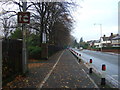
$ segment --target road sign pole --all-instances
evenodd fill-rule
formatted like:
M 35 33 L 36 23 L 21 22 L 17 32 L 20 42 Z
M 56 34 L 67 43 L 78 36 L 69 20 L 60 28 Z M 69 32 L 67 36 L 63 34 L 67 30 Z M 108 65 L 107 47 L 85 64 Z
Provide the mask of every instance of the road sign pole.
M 26 73 L 27 69 L 27 56 L 26 43 L 26 35 L 25 24 L 22 24 L 23 36 L 23 51 L 22 49 L 23 53 L 23 60 L 22 58 L 23 62 L 23 73 Z
M 27 56 L 26 43 L 26 24 L 24 23 L 22 24 L 23 36 L 23 48 L 22 53 L 23 51 L 22 55 L 23 53 L 23 60 L 22 58 L 23 62 L 23 73 L 26 73 L 28 68 L 26 67 L 28 67 L 27 62 Z M 27 2 L 22 2 L 23 6 L 23 12 L 26 12 Z

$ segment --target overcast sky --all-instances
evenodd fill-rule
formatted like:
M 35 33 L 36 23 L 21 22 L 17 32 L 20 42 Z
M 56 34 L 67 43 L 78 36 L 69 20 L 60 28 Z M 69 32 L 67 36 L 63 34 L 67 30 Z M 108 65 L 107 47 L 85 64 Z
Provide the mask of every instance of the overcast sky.
M 77 0 L 80 6 L 74 11 L 73 15 L 76 22 L 74 25 L 74 29 L 72 34 L 74 35 L 78 42 L 82 36 L 84 41 L 94 40 L 98 40 L 101 34 L 100 33 L 100 26 L 99 24 L 102 24 L 102 35 L 104 35 L 104 33 L 107 37 L 108 36 L 112 33 L 117 34 L 118 32 L 118 3 L 120 0 L 83 0 L 81 3 L 81 0 Z M 94 23 L 98 24 L 94 26 Z M 82 9 L 81 7 L 82 5 Z
M 74 29 L 72 33 L 72 34 L 77 40 L 78 42 L 82 36 L 83 38 L 83 40 L 86 41 L 93 40 L 97 40 L 99 39 L 101 34 L 100 33 L 100 26 L 99 24 L 102 24 L 102 35 L 104 35 L 104 33 L 107 37 L 108 36 L 112 33 L 117 34 L 118 32 L 118 3 L 120 0 L 75 0 L 79 6 L 78 7 L 74 9 L 73 15 L 74 19 L 76 22 L 74 24 Z M 94 26 L 94 23 L 98 24 Z

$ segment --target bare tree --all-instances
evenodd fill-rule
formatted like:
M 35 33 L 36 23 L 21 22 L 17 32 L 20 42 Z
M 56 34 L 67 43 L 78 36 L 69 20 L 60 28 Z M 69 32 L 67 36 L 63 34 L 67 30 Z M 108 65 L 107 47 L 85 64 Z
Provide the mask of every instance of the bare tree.
M 1 30 L 3 33 L 5 39 L 7 39 L 10 34 L 13 30 L 15 28 L 13 28 L 16 23 L 14 19 L 14 18 L 9 19 L 8 16 L 2 16 L 4 17 L 0 18 L 1 24 L 2 22 L 2 26 Z
M 46 33 L 48 37 L 49 42 L 51 42 L 54 40 L 52 39 L 54 36 L 54 30 L 53 28 L 56 22 L 58 21 L 62 21 L 66 24 L 68 23 L 65 23 L 67 18 L 68 21 L 68 18 L 66 17 L 70 17 L 69 13 L 70 15 L 69 11 L 66 6 L 67 6 L 68 3 L 54 2 L 55 3 L 51 2 L 53 3 L 48 2 L 44 2 L 40 3 L 41 2 L 37 3 L 39 2 L 36 3 L 32 2 L 33 6 L 34 4 L 34 9 L 33 16 L 34 18 L 33 19 L 37 21 L 36 24 L 36 25 L 34 23 L 33 27 L 35 26 L 37 25 L 38 27 L 39 25 L 39 29 L 36 30 L 39 30 L 40 36 L 40 40 L 41 38 L 40 42 L 42 43 L 42 33 Z
M 69 43 L 70 39 L 70 33 L 72 29 L 71 27 L 72 27 L 73 20 L 71 16 L 70 11 L 68 8 L 69 7 L 72 5 L 73 5 L 73 3 L 63 2 L 34 2 L 30 1 L 32 2 L 28 4 L 26 9 L 31 12 L 31 21 L 30 25 L 27 25 L 27 27 L 33 31 L 34 29 L 38 35 L 39 33 L 40 39 L 40 43 L 42 43 L 43 34 L 44 32 L 47 36 L 47 42 L 49 43 L 53 42 L 55 45 L 55 43 L 59 43 L 59 41 L 60 41 L 62 46 L 63 42 L 65 45 L 65 43 Z M 18 6 L 19 8 L 18 12 L 19 11 L 23 11 L 23 2 L 19 1 L 15 1 L 11 2 L 11 3 Z M 3 11 L 7 12 L 3 14 L 12 13 L 13 15 L 13 16 L 17 14 L 16 11 L 15 11 L 11 9 L 11 10 L 6 11 L 6 10 Z M 58 38 L 57 33 L 59 33 L 60 34 L 58 41 L 57 40 L 56 38 Z M 7 2 L 3 3 L 5 4 L 9 3 Z M 62 38 L 60 40 L 60 37 L 61 35 Z M 13 13 L 14 11 L 14 15 Z

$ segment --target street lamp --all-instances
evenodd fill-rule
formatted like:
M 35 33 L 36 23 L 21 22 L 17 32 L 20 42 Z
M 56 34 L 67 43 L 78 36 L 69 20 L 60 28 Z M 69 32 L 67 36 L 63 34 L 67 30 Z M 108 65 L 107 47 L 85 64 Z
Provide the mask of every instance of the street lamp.
M 97 25 L 101 26 L 100 27 L 100 40 L 101 50 L 102 52 L 102 24 L 95 23 L 94 26 Z

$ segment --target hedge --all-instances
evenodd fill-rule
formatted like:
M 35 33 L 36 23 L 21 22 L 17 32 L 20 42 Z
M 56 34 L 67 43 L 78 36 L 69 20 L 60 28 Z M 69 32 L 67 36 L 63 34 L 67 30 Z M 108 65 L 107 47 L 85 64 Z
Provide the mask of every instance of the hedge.
M 29 58 L 36 59 L 40 59 L 41 47 L 37 46 L 29 46 L 28 49 L 29 54 Z

